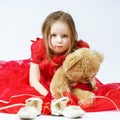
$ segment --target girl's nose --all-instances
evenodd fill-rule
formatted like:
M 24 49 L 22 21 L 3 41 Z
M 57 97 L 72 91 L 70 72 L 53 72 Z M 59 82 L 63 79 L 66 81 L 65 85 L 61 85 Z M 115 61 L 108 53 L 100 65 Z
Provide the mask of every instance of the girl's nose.
M 57 37 L 57 42 L 60 43 L 62 42 L 62 40 L 60 36 Z

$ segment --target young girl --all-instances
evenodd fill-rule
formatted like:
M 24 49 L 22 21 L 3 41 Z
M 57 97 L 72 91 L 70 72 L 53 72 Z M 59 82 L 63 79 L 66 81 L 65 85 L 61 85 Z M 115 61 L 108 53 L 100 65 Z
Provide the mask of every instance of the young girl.
M 43 40 L 39 38 L 37 38 L 35 42 L 34 40 L 33 43 L 31 47 L 32 55 L 31 55 L 30 74 L 30 85 L 35 88 L 38 92 L 45 96 L 47 95 L 49 91 L 49 87 L 51 79 L 55 72 L 58 67 L 62 65 L 62 63 L 65 58 L 65 56 L 79 47 L 89 47 L 89 45 L 81 40 L 79 41 L 77 41 L 77 34 L 74 22 L 70 14 L 61 11 L 57 11 L 49 15 L 45 20 L 42 27 Z
M 55 72 L 62 64 L 66 56 L 70 53 L 74 51 L 79 48 L 85 47 L 89 48 L 89 46 L 86 42 L 82 40 L 78 40 L 76 31 L 75 24 L 71 15 L 68 13 L 61 11 L 57 11 L 48 15 L 43 23 L 42 28 L 42 32 L 43 38 L 36 38 L 36 40 L 32 40 L 31 51 L 31 59 L 26 60 L 12 61 L 7 62 L 3 61 L 0 62 L 0 111 L 3 112 L 12 113 L 16 113 L 19 109 L 19 108 L 23 107 L 21 103 L 24 103 L 26 99 L 30 98 L 31 97 L 39 97 L 43 100 L 42 109 L 42 114 L 51 114 L 50 107 L 52 97 L 50 93 L 50 83 L 53 76 Z M 94 104 L 90 106 L 91 107 L 84 110 L 88 111 L 96 111 L 111 110 L 120 109 L 120 101 L 119 103 L 120 95 L 120 83 L 113 83 L 104 85 L 100 81 L 96 79 L 98 88 L 99 88 L 97 92 L 96 91 L 96 96 L 104 96 L 100 98 L 102 99 L 97 99 Z M 70 98 L 73 99 L 70 101 L 73 101 L 77 103 L 74 98 Z M 19 105 L 17 104 L 20 103 Z

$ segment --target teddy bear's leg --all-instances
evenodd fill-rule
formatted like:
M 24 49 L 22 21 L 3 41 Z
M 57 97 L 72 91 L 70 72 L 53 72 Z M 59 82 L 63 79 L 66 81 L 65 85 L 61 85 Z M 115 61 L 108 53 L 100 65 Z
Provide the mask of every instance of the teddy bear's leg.
M 72 93 L 77 96 L 79 100 L 78 103 L 79 104 L 85 107 L 88 107 L 93 104 L 95 96 L 95 94 L 89 91 L 84 90 L 80 89 L 74 89 L 73 88 Z

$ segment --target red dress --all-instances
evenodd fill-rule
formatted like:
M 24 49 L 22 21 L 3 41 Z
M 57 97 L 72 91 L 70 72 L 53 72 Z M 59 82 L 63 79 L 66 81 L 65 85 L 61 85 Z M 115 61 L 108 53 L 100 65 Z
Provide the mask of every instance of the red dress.
M 49 92 L 47 96 L 43 96 L 39 93 L 32 87 L 30 87 L 29 82 L 29 69 L 31 60 L 34 63 L 39 64 L 40 69 L 41 71 L 41 75 L 40 80 L 44 87 L 49 91 L 49 87 L 51 79 L 58 67 L 61 66 L 65 58 L 65 55 L 57 55 L 53 56 L 52 60 L 59 65 L 58 66 L 52 65 L 47 58 L 46 55 L 45 44 L 43 39 L 38 38 L 34 41 L 32 41 L 31 50 L 31 59 L 21 60 L 1 61 L 0 62 L 0 112 L 11 113 L 17 113 L 17 112 L 20 108 L 24 106 L 25 102 L 25 100 L 31 97 L 39 97 L 44 100 L 42 107 L 42 114 L 51 114 L 50 108 L 50 104 L 52 99 L 50 92 Z M 92 105 L 88 108 L 82 108 L 86 111 L 98 111 L 113 110 L 120 109 L 120 83 L 115 83 L 105 84 L 101 83 L 96 77 L 97 87 L 98 85 L 98 91 L 95 92 L 93 91 L 96 95 L 97 96 L 95 101 L 93 105 Z M 82 40 L 81 40 L 76 43 L 75 47 L 78 48 L 86 47 L 90 48 L 88 44 Z M 75 96 L 71 94 L 66 94 L 71 100 L 71 104 L 77 104 L 77 100 Z M 89 86 L 86 84 L 79 83 L 76 87 L 78 87 L 82 89 L 90 90 Z

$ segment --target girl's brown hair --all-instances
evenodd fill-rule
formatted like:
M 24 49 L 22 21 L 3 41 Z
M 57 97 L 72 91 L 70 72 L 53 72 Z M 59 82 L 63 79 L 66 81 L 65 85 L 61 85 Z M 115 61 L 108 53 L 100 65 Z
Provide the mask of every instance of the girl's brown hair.
M 47 55 L 48 58 L 51 59 L 52 53 L 51 53 L 48 43 L 50 42 L 48 42 L 50 38 L 50 31 L 52 24 L 56 22 L 60 22 L 65 23 L 68 27 L 70 31 L 71 45 L 68 50 L 67 50 L 65 54 L 67 55 L 68 54 L 72 51 L 76 40 L 77 40 L 78 34 L 77 36 L 77 32 L 76 30 L 74 21 L 71 15 L 68 13 L 61 11 L 58 11 L 54 12 L 48 15 L 44 21 L 42 27 L 42 31 L 43 39 L 45 39 L 45 40 Z

